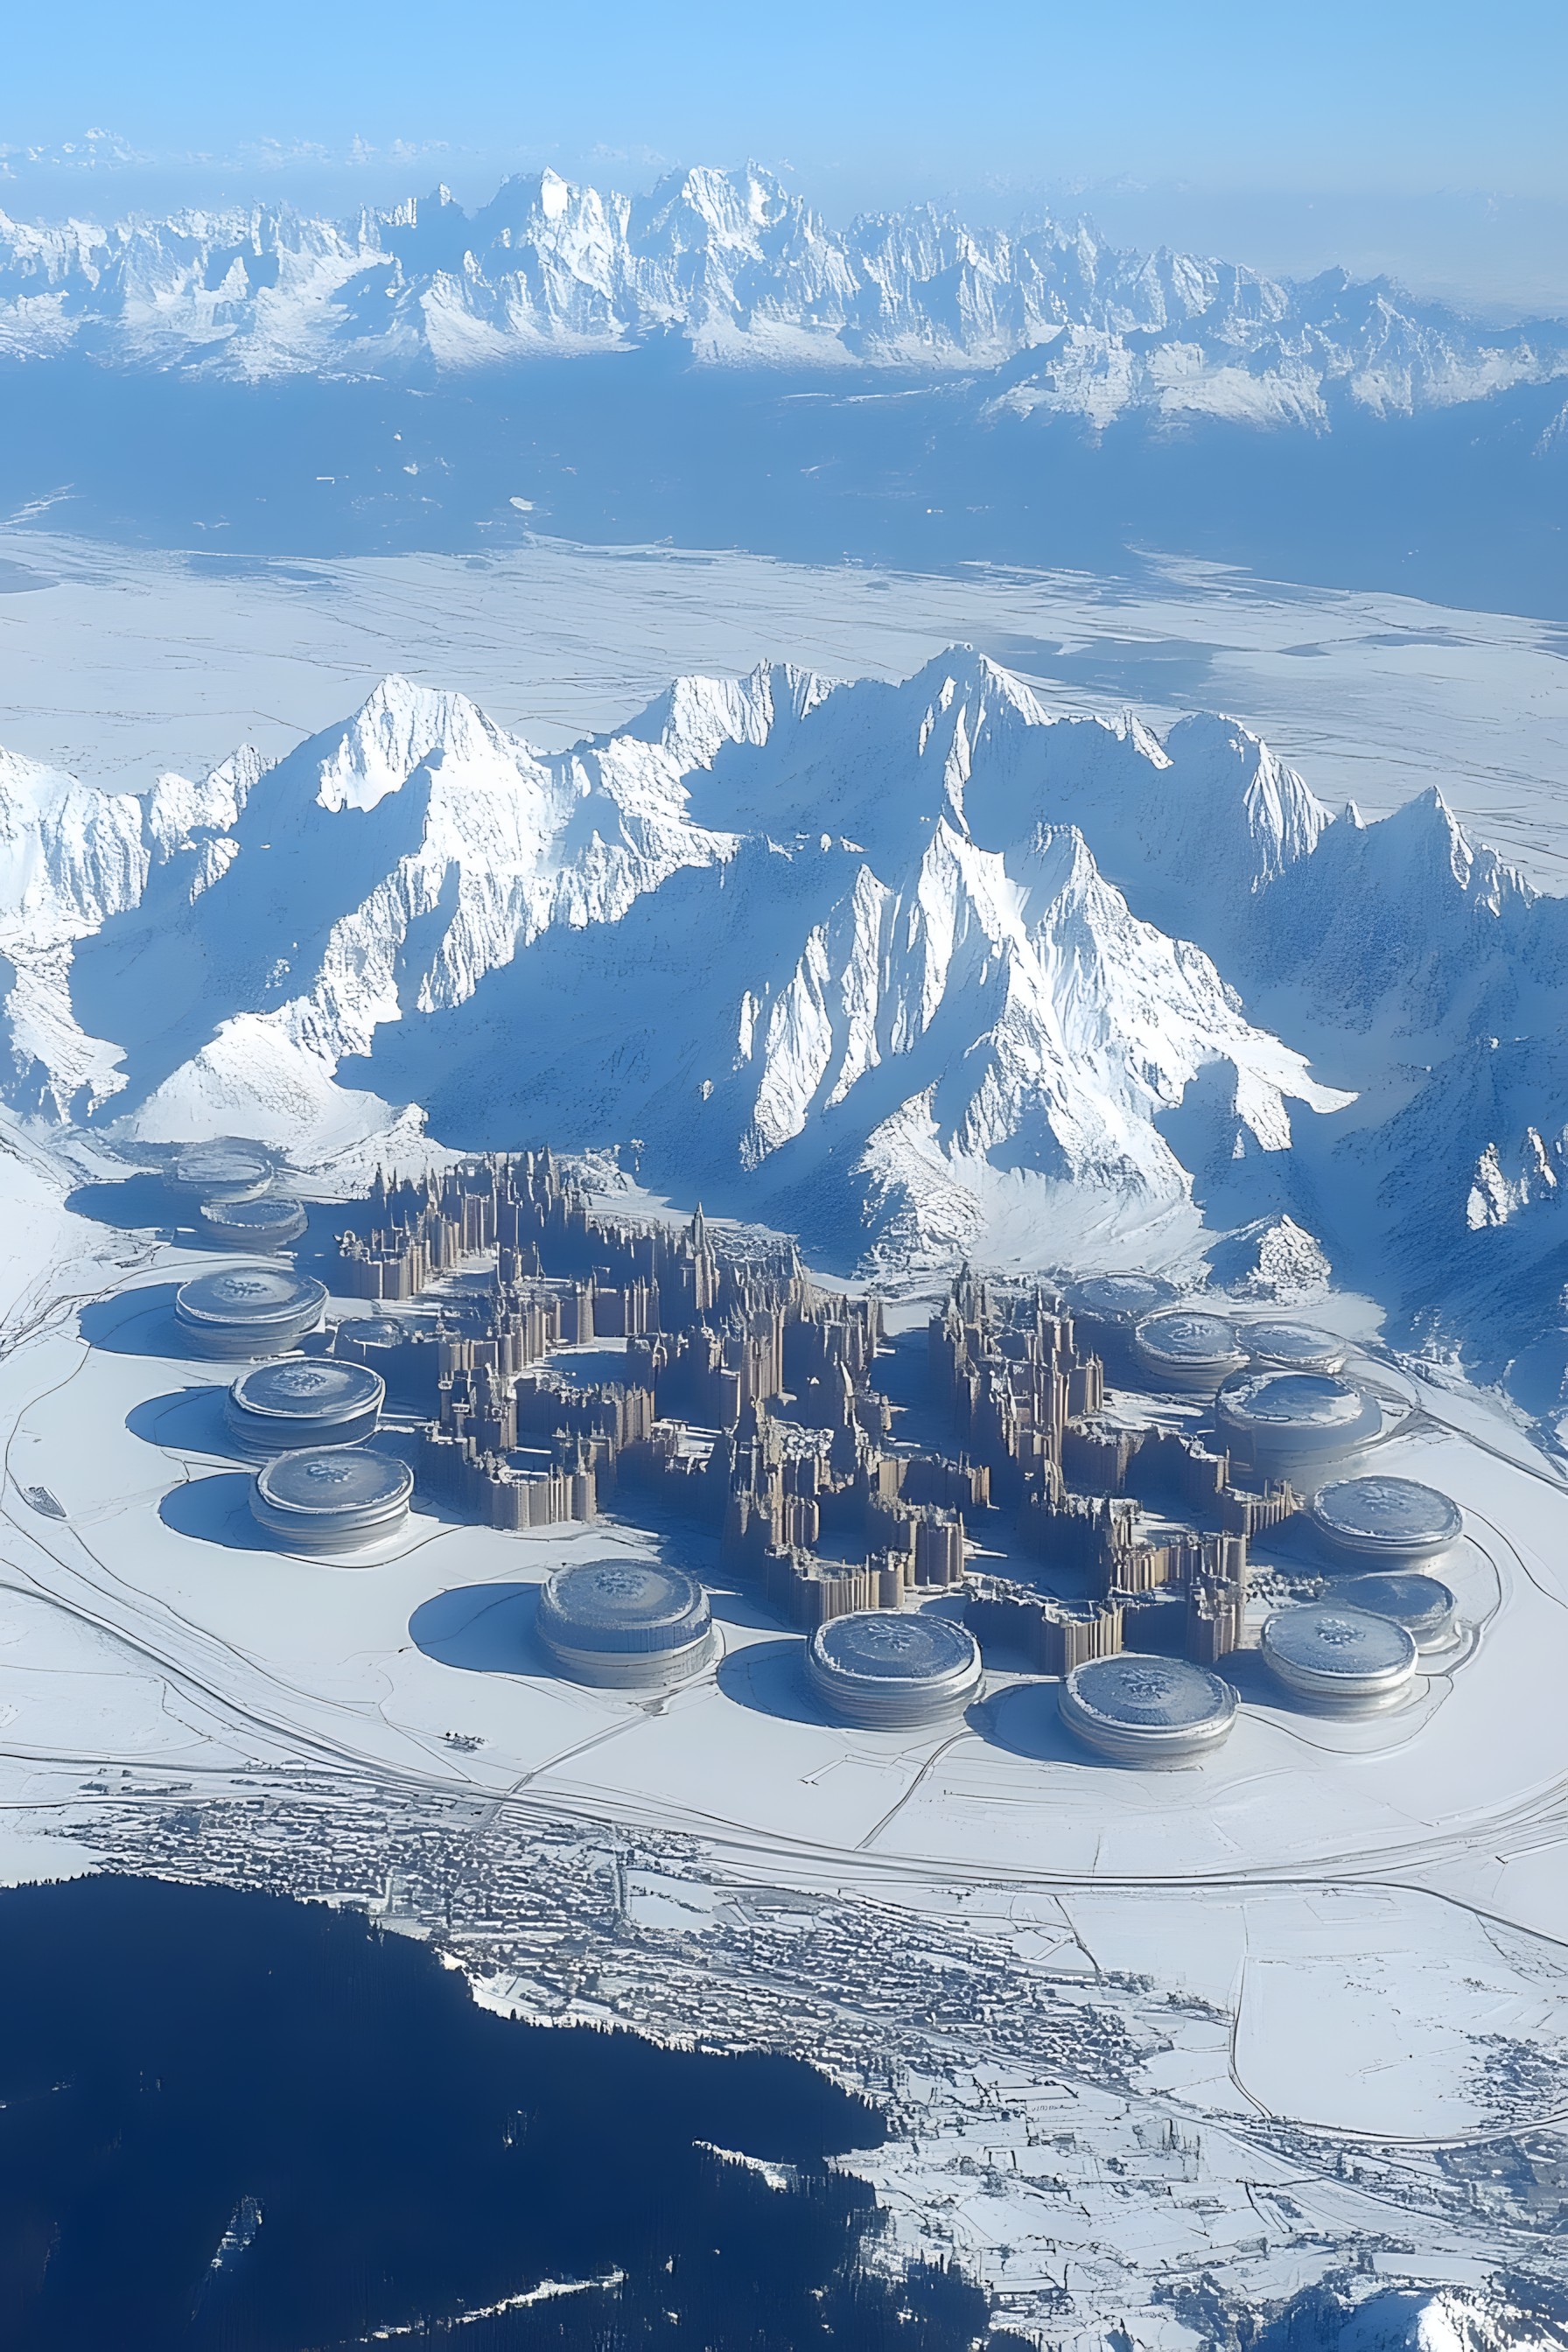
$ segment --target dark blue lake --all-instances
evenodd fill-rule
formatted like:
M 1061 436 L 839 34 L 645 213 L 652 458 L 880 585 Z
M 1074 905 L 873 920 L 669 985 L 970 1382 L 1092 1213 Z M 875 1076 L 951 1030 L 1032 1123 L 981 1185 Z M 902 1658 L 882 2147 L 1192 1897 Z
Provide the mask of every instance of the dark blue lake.
M 884 2136 L 877 2113 L 792 2058 L 669 2053 L 629 2034 L 522 2026 L 485 2013 L 424 1946 L 374 1931 L 362 1917 L 272 1897 L 112 1876 L 0 1894 L 0 2343 L 7 2352 L 325 2352 L 372 2342 L 464 2347 L 464 2352 L 556 2346 L 604 2352 L 651 2343 L 763 2352 L 812 2344 L 937 2352 L 971 2345 L 986 2328 L 984 2298 L 953 2273 L 875 2264 L 876 2201 L 827 2159 Z M 475 2316 L 551 2281 L 600 2283 Z M 783 2189 L 713 2147 L 794 2168 Z

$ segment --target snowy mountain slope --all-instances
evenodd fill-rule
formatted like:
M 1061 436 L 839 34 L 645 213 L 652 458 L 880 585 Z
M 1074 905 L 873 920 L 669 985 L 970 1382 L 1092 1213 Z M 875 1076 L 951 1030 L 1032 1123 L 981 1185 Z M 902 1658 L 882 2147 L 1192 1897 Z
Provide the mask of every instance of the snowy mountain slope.
M 265 772 L 237 757 L 201 784 L 163 777 L 144 811 L 143 887 L 106 908 L 84 899 L 68 1007 L 79 1038 L 100 1043 L 100 1101 L 151 1136 L 241 1125 L 322 1144 L 375 1116 L 363 1088 L 351 1118 L 335 1074 L 347 1059 L 373 1089 L 438 1103 L 456 1131 L 500 1103 L 532 1129 L 542 1103 L 570 1095 L 553 1043 L 580 1024 L 623 937 L 636 950 L 578 1056 L 603 1133 L 666 1128 L 670 1154 L 756 1179 L 797 1181 L 823 1126 L 846 1167 L 916 1099 L 945 1159 L 1163 1201 L 1184 1200 L 1185 1176 L 1154 1125 L 1204 1066 L 1229 1069 L 1215 1097 L 1263 1150 L 1289 1148 L 1287 1097 L 1325 1108 L 1300 1057 L 1248 1024 L 1208 959 L 1134 919 L 1069 820 L 1097 810 L 1099 834 L 1130 868 L 1149 867 L 1174 778 L 1196 835 L 1245 896 L 1279 866 L 1289 830 L 1231 732 L 1205 764 L 1188 744 L 1174 761 L 1145 730 L 1050 720 L 1016 679 L 963 652 L 897 688 L 842 687 L 779 668 L 741 681 L 680 680 L 626 731 L 547 759 L 494 727 L 468 702 L 387 680 L 355 716 Z M 670 1050 L 647 1049 L 642 1095 L 613 1033 L 629 1028 L 640 975 L 664 961 L 671 999 L 656 1007 Z M 498 1079 L 487 1024 L 498 996 L 488 977 L 548 971 L 545 995 L 508 1013 L 515 1085 Z M 431 1048 L 426 1027 L 473 999 L 482 1049 Z M 669 884 L 687 870 L 710 878 L 677 917 Z M 725 960 L 713 898 L 744 918 Z M 687 1053 L 702 1066 L 689 1090 L 674 1075 Z
M 1301 1014 L 1362 1035 L 1390 1031 L 1430 1053 L 1486 1027 L 1512 1026 L 1521 1012 L 1532 969 L 1546 965 L 1549 986 L 1561 984 L 1565 966 L 1552 952 L 1555 901 L 1542 900 L 1519 874 L 1489 848 L 1472 845 L 1434 786 L 1377 824 L 1365 825 L 1353 807 L 1321 838 L 1314 856 L 1293 862 L 1266 898 L 1253 904 L 1240 959 L 1254 989 L 1268 984 L 1299 1001 Z
M 84 1096 L 89 1100 L 112 1084 L 112 1055 L 81 1034 L 71 1015 L 68 992 L 74 944 L 141 898 L 150 867 L 141 805 L 133 796 L 100 793 L 52 768 L 0 751 L 0 957 L 3 961 L 7 1098 L 21 1108 L 58 1112 Z
M 1537 2292 L 1532 2307 L 1518 2298 L 1526 2283 L 1499 2280 L 1486 2289 L 1391 2289 L 1373 2294 L 1357 2307 L 1339 2333 L 1336 2352 L 1558 2352 L 1566 2338 L 1558 2296 Z
M 367 1051 L 380 1025 L 465 999 L 483 975 L 554 922 L 572 928 L 616 920 L 640 891 L 655 887 L 681 865 L 724 858 L 732 843 L 687 821 L 679 764 L 665 746 L 626 738 L 547 759 L 496 727 L 465 698 L 423 690 L 395 677 L 384 682 L 350 722 L 311 740 L 251 786 L 226 830 L 201 820 L 220 813 L 228 781 L 225 770 L 190 798 L 199 821 L 165 828 L 163 857 L 139 906 L 104 927 L 78 961 L 73 997 L 83 1024 L 126 1047 L 137 1098 L 152 1093 L 240 1022 L 253 1053 L 258 1020 L 273 1033 L 268 1059 L 304 1057 L 328 1077 L 342 1055 Z
M 1560 331 L 1548 327 L 1509 338 L 1464 331 L 1438 308 L 1420 305 L 1384 280 L 1358 285 L 1337 270 L 1303 284 L 1268 290 L 1275 299 L 1241 302 L 1241 288 L 1212 289 L 1209 303 L 1175 317 L 1152 336 L 1077 320 L 1046 346 L 1046 357 L 1014 371 L 989 404 L 992 415 L 1071 415 L 1101 428 L 1130 409 L 1147 411 L 1173 424 L 1216 417 L 1262 426 L 1328 427 L 1341 405 L 1381 416 L 1406 415 L 1477 401 L 1521 383 L 1551 381 L 1559 372 Z
M 1101 866 L 1117 881 L 1139 887 L 1142 909 L 1206 940 L 1193 925 L 1214 919 L 1222 937 L 1264 885 L 1314 849 L 1332 814 L 1255 737 L 1236 722 L 1203 715 L 1178 722 L 1163 742 L 1132 716 L 1121 722 L 1051 716 L 1023 682 L 982 656 L 953 648 L 899 685 L 863 682 L 831 692 L 792 671 L 766 670 L 733 687 L 684 680 L 678 723 L 691 749 L 711 741 L 711 783 L 694 782 L 694 805 L 718 822 L 784 835 L 828 826 L 862 843 L 875 857 L 900 857 L 919 847 L 942 814 L 981 845 L 1000 849 L 1042 820 L 1079 825 Z M 649 716 L 663 724 L 667 697 Z
M 834 228 L 771 174 L 756 168 L 677 172 L 642 198 L 570 185 L 553 173 L 510 180 L 472 215 L 445 192 L 341 223 L 263 206 L 100 225 L 37 226 L 0 218 L 0 352 L 35 359 L 75 350 L 100 361 L 257 380 L 302 372 L 396 373 L 416 366 L 458 372 L 503 359 L 616 349 L 674 331 L 702 363 L 1005 373 L 984 396 L 999 413 L 1070 415 L 1099 429 L 1123 414 L 1323 428 L 1342 407 L 1373 415 L 1412 415 L 1568 375 L 1568 328 L 1545 322 L 1516 329 L 1484 329 L 1379 281 L 1363 286 L 1334 271 L 1303 285 L 1277 282 L 1234 265 L 1167 251 L 1144 256 L 1108 247 L 1087 223 L 975 231 L 926 205 Z
M 1191 719 L 1168 730 L 1051 715 L 1016 677 L 960 647 L 900 683 L 841 683 L 767 666 L 741 680 L 679 679 L 624 730 L 543 755 L 462 698 L 387 679 L 354 715 L 268 767 L 242 753 L 200 782 L 163 776 L 144 802 L 8 762 L 0 949 L 13 962 L 2 1091 L 21 1110 L 110 1122 L 152 1140 L 231 1130 L 268 1135 L 309 1158 L 407 1132 L 421 1112 L 449 1145 L 642 1143 L 655 1181 L 795 1223 L 837 1254 L 936 1260 L 959 1246 L 1049 1259 L 1181 1252 L 1199 1231 L 1294 1232 L 1435 1338 L 1459 1330 L 1494 1370 L 1513 1363 L 1542 1410 L 1556 1410 L 1568 1349 L 1558 1300 L 1568 1280 L 1568 902 L 1540 897 L 1458 827 L 1435 791 L 1374 825 L 1331 812 L 1235 719 Z
M 748 841 L 726 865 L 689 869 L 590 945 L 556 929 L 427 1027 L 387 1030 L 350 1074 L 399 1097 L 421 1087 L 436 1131 L 493 1144 L 537 1129 L 542 1103 L 584 1144 L 638 1139 L 650 1169 L 678 1171 L 682 1184 L 800 1221 L 838 1252 L 893 1251 L 929 1260 L 984 1232 L 990 1192 L 1091 1202 L 1107 1229 L 1161 1221 L 1193 1228 L 1185 1174 L 1156 1125 L 1200 1067 L 1223 1076 L 1215 1099 L 1259 1150 L 1289 1151 L 1292 1106 L 1326 1112 L 1342 1099 L 1316 1086 L 1300 1057 L 1249 1024 L 1207 958 L 1135 920 L 1072 829 L 1037 830 L 1006 855 L 982 850 L 942 818 L 914 863 L 889 884 L 845 840 Z

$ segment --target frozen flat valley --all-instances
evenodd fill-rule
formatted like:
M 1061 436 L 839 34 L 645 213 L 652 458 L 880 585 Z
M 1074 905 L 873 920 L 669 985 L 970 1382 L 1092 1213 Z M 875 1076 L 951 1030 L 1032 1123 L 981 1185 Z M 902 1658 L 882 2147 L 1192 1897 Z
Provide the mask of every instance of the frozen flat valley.
M 165 768 L 198 774 L 248 740 L 273 758 L 338 716 L 391 670 L 467 695 L 545 750 L 623 722 L 680 673 L 746 672 L 761 660 L 788 661 L 830 677 L 906 677 L 946 645 L 967 641 L 1031 681 L 1052 709 L 1116 715 L 1131 708 L 1157 726 L 1189 710 L 1225 710 L 1263 734 L 1323 799 L 1380 815 L 1435 783 L 1462 821 L 1547 890 L 1568 890 L 1568 640 L 1551 623 L 1427 604 L 1407 597 L 1295 586 L 1202 564 L 1164 562 L 1131 580 L 965 566 L 950 574 L 802 565 L 745 553 L 581 547 L 542 539 L 479 556 L 414 555 L 283 561 L 122 549 L 15 527 L 0 536 L 0 746 L 121 790 L 142 790 Z

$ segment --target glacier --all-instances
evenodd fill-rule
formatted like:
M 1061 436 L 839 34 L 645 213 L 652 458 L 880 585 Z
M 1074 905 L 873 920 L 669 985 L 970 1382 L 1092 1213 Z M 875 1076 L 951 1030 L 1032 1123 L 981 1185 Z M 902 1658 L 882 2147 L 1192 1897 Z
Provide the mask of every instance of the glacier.
M 278 1142 L 301 1160 L 538 1142 L 632 1152 L 647 1182 L 796 1229 L 829 1261 L 881 1271 L 937 1268 L 962 1253 L 1037 1267 L 1141 1260 L 1219 1269 L 1284 1296 L 1333 1275 L 1379 1297 L 1408 1339 L 1470 1357 L 1548 1420 L 1563 1410 L 1568 1340 L 1561 1268 L 1568 1154 L 1564 908 L 1468 835 L 1434 788 L 1374 822 L 1328 805 L 1239 720 L 1195 714 L 1165 728 L 1055 710 L 1004 667 L 960 646 L 900 682 L 835 682 L 789 665 L 676 682 L 619 730 L 542 751 L 458 695 L 390 677 L 352 715 L 271 762 L 243 750 L 199 779 L 163 775 L 147 795 L 105 791 L 13 756 L 5 765 L 3 1094 L 16 1117 L 144 1144 L 232 1131 Z

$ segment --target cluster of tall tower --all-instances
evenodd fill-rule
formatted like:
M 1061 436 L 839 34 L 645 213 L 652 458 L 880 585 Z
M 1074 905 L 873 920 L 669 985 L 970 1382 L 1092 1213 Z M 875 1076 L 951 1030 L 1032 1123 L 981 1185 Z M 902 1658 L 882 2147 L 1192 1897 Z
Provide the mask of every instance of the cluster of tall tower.
M 972 1626 L 1057 1673 L 1128 1647 L 1163 1650 L 1208 1664 L 1242 1640 L 1249 1538 L 1300 1507 L 1283 1483 L 1253 1493 L 1233 1483 L 1227 1456 L 1183 1433 L 1121 1422 L 1107 1413 L 1103 1363 L 1088 1329 L 1044 1288 L 994 1286 L 962 1271 L 927 1328 L 931 1398 L 951 1418 L 952 1451 L 900 1440 L 892 1405 L 872 1377 L 884 1337 L 879 1302 L 813 1285 L 791 1240 L 712 1227 L 700 1210 L 686 1225 L 623 1216 L 593 1202 L 567 1167 L 545 1151 L 469 1160 L 435 1176 L 374 1182 L 364 1229 L 342 1235 L 340 1287 L 372 1300 L 419 1303 L 416 1314 L 344 1322 L 337 1349 L 383 1371 L 392 1394 L 421 1413 L 424 1480 L 466 1514 L 510 1529 L 591 1518 L 619 1491 L 698 1520 L 719 1535 L 723 1560 L 788 1621 L 811 1628 L 854 1611 L 905 1609 L 922 1596 L 963 1591 Z M 997 1507 L 1013 1519 L 1013 1549 L 1033 1564 L 1005 1577 L 966 1570 L 966 1523 Z M 603 1339 L 621 1343 L 598 1364 L 579 1352 L 568 1376 L 551 1358 Z M 474 1261 L 488 1255 L 495 1272 L 475 1280 Z
M 1047 1570 L 1051 1590 L 1022 1577 L 972 1574 L 968 1580 L 970 1625 L 1054 1675 L 1127 1648 L 1182 1654 L 1208 1665 L 1242 1643 L 1247 1597 L 1249 1538 L 1300 1509 L 1300 1497 L 1282 1481 L 1254 1493 L 1232 1483 L 1229 1456 L 1181 1432 L 1115 1421 L 1106 1414 L 1103 1363 L 1071 1315 L 1042 1288 L 1002 1293 L 963 1270 L 929 1329 L 931 1363 L 972 1453 L 989 1471 L 994 1494 L 1016 1507 L 1017 1546 Z M 1170 1514 L 1185 1509 L 1219 1521 L 1215 1532 L 1168 1524 Z M 1143 1505 L 1158 1506 L 1166 1525 L 1149 1527 Z

